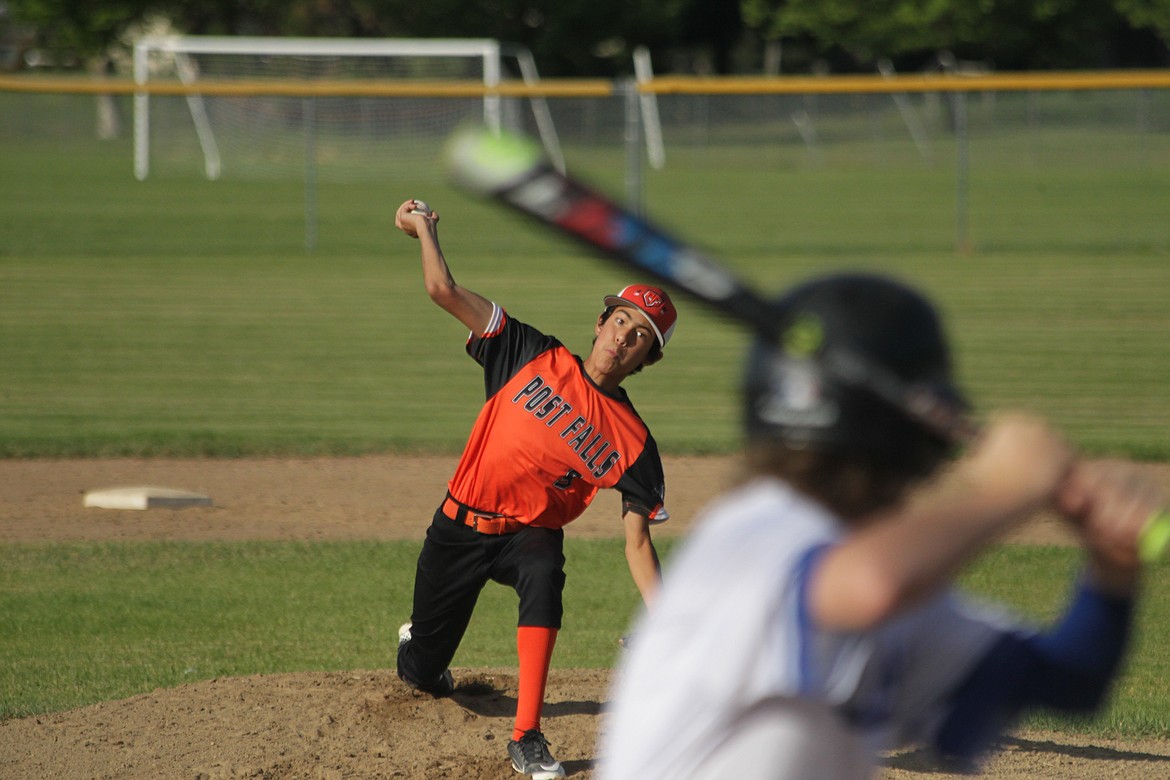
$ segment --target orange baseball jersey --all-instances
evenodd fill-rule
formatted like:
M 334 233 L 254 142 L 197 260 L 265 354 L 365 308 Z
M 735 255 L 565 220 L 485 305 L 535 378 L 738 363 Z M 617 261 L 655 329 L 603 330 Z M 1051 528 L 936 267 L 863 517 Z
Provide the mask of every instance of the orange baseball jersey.
M 470 337 L 466 351 L 483 367 L 487 400 L 479 414 L 448 490 L 456 500 L 482 512 L 508 516 L 539 527 L 559 528 L 579 517 L 601 488 L 617 488 L 622 494 L 622 512 L 634 511 L 656 521 L 665 520 L 663 470 L 656 443 L 621 387 L 613 395 L 602 390 L 585 373 L 581 361 L 556 339 L 514 319 L 496 304 L 487 330 L 482 337 Z

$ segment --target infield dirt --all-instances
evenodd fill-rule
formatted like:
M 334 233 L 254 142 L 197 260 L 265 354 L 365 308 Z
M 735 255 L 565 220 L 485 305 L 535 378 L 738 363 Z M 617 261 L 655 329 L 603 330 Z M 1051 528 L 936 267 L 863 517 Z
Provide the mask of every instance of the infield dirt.
M 450 699 L 436 700 L 413 693 L 398 682 L 389 657 L 386 668 L 206 680 L 68 711 L 0 722 L 0 778 L 184 778 L 190 780 L 253 778 L 377 778 L 482 780 L 515 777 L 505 755 L 516 696 L 515 668 L 455 669 L 457 692 Z M 420 539 L 454 466 L 453 457 L 379 456 L 359 458 L 275 460 L 66 460 L 0 461 L 0 543 L 100 540 Z M 1170 778 L 1170 740 L 1092 741 L 1070 734 L 1023 732 L 1007 737 L 985 771 L 992 780 L 1023 778 Z M 569 777 L 589 778 L 609 680 L 607 670 L 552 670 L 543 727 Z M 735 478 L 735 459 L 694 457 L 666 459 L 672 521 L 657 531 L 659 535 L 684 534 L 696 510 Z M 214 506 L 139 511 L 85 509 L 82 494 L 94 488 L 150 484 L 194 490 L 213 496 Z M 566 532 L 582 537 L 606 537 L 620 534 L 616 498 L 605 494 Z M 891 780 L 959 777 L 934 770 L 915 752 L 887 757 L 879 777 Z M 1068 543 L 1069 537 L 1052 518 L 1039 517 L 1009 539 L 1018 543 Z M 1170 469 L 1155 467 L 1163 479 Z

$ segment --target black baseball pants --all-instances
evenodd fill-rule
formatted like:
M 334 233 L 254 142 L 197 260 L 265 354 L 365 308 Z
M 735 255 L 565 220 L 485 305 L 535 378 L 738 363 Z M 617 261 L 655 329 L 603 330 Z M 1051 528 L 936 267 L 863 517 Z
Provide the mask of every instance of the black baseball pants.
M 514 534 L 486 535 L 447 517 L 439 510 L 429 528 L 417 563 L 412 612 L 411 641 L 401 648 L 398 655 L 398 671 L 414 682 L 434 680 L 449 667 L 468 626 L 480 593 L 489 580 L 514 588 L 519 598 L 518 625 L 560 628 L 563 613 L 562 596 L 565 581 L 563 545 L 564 531 L 529 526 Z

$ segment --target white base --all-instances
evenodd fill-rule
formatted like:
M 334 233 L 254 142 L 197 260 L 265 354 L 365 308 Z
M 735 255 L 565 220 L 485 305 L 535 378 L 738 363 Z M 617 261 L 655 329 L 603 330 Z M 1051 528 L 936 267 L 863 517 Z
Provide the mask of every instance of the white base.
M 158 507 L 174 508 L 192 506 L 212 506 L 212 500 L 209 496 L 189 491 L 162 487 L 141 486 L 135 487 L 112 488 L 90 491 L 85 494 L 84 506 L 97 508 L 141 510 Z

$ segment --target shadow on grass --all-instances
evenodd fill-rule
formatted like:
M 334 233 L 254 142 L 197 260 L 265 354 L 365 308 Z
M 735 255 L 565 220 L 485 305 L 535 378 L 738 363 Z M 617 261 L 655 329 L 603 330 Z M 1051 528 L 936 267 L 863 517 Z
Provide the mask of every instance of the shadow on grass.
M 1152 764 L 1165 764 L 1170 771 L 1170 755 L 1137 751 L 1099 745 L 1085 745 L 1065 744 L 1049 739 L 1031 739 L 1013 736 L 1000 738 L 995 744 L 991 755 L 1005 752 L 1046 754 L 1071 757 L 1078 760 L 1144 762 Z M 880 762 L 880 766 L 911 772 L 927 774 L 979 774 L 979 768 L 973 764 L 965 762 L 957 763 L 944 760 L 929 750 L 919 749 L 885 757 Z

